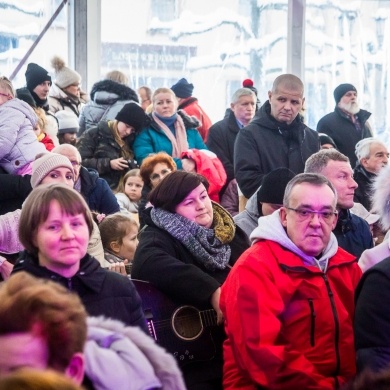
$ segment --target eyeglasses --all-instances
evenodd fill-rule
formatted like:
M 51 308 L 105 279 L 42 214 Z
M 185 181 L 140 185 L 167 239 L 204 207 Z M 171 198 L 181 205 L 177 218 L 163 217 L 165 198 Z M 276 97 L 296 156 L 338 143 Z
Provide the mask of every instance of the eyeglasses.
M 172 171 L 169 169 L 164 169 L 159 173 L 161 174 L 156 173 L 152 175 L 151 174 L 150 180 L 153 181 L 159 180 L 163 178 L 169 173 Z
M 313 218 L 314 215 L 316 215 L 322 220 L 325 222 L 329 222 L 331 221 L 333 216 L 337 216 L 338 215 L 337 211 L 317 211 L 305 209 L 296 209 L 288 207 L 285 208 L 292 211 L 293 211 L 297 213 L 298 217 L 301 221 L 305 221 Z

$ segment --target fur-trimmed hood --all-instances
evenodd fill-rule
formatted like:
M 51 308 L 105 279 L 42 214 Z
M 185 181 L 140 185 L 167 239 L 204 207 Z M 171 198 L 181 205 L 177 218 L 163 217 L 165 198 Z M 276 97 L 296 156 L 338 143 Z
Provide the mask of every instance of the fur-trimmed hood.
M 380 223 L 384 230 L 390 229 L 390 165 L 387 165 L 381 170 L 377 176 L 373 181 L 373 186 L 372 209 L 371 211 L 376 213 L 381 216 Z
M 115 100 L 132 100 L 138 103 L 139 99 L 137 94 L 134 90 L 127 86 L 116 82 L 111 80 L 103 80 L 94 84 L 90 94 L 91 100 L 95 101 L 100 104 L 105 103 L 98 101 L 98 96 L 99 96 L 98 92 L 104 92 L 111 93 L 117 95 Z
M 173 356 L 168 353 L 137 327 L 129 327 L 118 321 L 99 317 L 88 317 L 88 334 L 87 341 L 84 351 L 86 363 L 86 373 L 96 390 L 107 390 L 111 389 L 122 390 L 145 390 L 159 388 L 169 390 L 185 390 L 185 385 L 181 373 Z

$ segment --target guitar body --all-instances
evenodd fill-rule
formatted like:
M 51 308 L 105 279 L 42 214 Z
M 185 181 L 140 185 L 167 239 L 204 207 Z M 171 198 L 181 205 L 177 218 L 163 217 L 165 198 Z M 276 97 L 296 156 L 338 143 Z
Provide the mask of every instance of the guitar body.
M 150 335 L 155 339 L 158 344 L 174 355 L 180 366 L 197 361 L 207 361 L 212 359 L 216 353 L 216 347 L 212 335 L 212 328 L 216 326 L 216 313 L 213 309 L 201 311 L 194 306 L 186 305 L 177 305 L 148 282 L 136 280 L 132 280 L 142 300 L 142 305 Z

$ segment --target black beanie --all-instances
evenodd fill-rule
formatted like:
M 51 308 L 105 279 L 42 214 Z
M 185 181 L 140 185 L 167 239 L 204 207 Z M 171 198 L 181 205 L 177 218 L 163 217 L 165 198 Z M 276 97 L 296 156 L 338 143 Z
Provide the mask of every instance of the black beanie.
M 350 91 L 354 91 L 357 92 L 356 88 L 351 84 L 345 83 L 346 84 L 341 84 L 337 87 L 335 88 L 334 92 L 334 96 L 336 103 L 337 105 L 341 99 L 346 93 Z
M 182 98 L 187 98 L 192 96 L 192 93 L 194 88 L 193 84 L 188 83 L 188 81 L 184 78 L 182 78 L 175 84 L 171 87 L 171 89 L 175 94 L 177 97 Z
M 331 144 L 336 150 L 337 148 L 337 147 L 333 139 L 328 135 L 324 133 L 318 133 L 319 138 L 321 146 L 325 144 Z
M 34 63 L 29 63 L 27 67 L 27 69 L 25 73 L 26 81 L 27 88 L 32 92 L 35 88 L 38 85 L 46 81 L 49 81 L 51 86 L 52 82 L 51 77 L 48 72 L 48 71 L 43 68 L 40 66 Z
M 144 111 L 138 104 L 134 103 L 125 104 L 115 117 L 116 120 L 123 122 L 130 126 L 134 127 L 135 131 L 138 132 L 144 127 L 148 124 L 148 118 Z
M 287 168 L 277 168 L 266 175 L 263 179 L 262 184 L 257 193 L 257 199 L 258 203 L 268 203 L 282 205 L 283 201 L 284 194 L 287 184 L 295 175 L 292 171 Z

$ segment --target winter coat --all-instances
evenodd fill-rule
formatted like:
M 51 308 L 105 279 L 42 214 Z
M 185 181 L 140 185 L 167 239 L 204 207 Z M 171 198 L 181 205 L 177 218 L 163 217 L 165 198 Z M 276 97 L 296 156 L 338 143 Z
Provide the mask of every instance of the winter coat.
M 257 199 L 257 195 L 258 189 L 248 200 L 246 204 L 245 209 L 234 217 L 234 221 L 247 235 L 248 239 L 253 231 L 258 225 L 258 219 L 262 216 L 261 209 L 260 211 Z
M 16 90 L 17 97 L 29 104 L 32 107 L 38 107 L 42 108 L 45 112 L 46 116 L 46 121 L 45 132 L 52 140 L 55 146 L 59 146 L 58 136 L 57 138 L 58 128 L 58 120 L 53 114 L 49 112 L 49 105 L 47 99 L 42 100 L 36 94 L 25 87 Z
M 149 127 L 142 130 L 140 134 L 137 135 L 133 145 L 133 149 L 137 163 L 141 165 L 144 158 L 148 157 L 151 154 L 164 151 L 172 157 L 172 145 L 170 141 L 155 121 L 152 118 Z M 187 116 L 182 112 L 178 110 L 178 114 L 182 117 L 186 129 L 189 148 L 202 149 L 207 149 L 198 131 L 195 127 L 198 125 L 198 122 Z M 178 169 L 182 169 L 181 160 L 178 158 L 174 158 Z
M 90 101 L 84 106 L 79 118 L 79 127 L 78 138 L 86 130 L 97 125 L 101 120 L 114 120 L 116 116 L 125 104 L 132 102 L 139 102 L 137 93 L 129 87 L 111 80 L 102 80 L 93 85 L 90 95 Z
M 355 189 L 354 196 L 354 202 L 362 204 L 367 210 L 371 210 L 372 207 L 371 202 L 371 197 L 373 194 L 373 189 L 371 188 L 373 180 L 375 179 L 377 175 L 366 171 L 362 165 L 358 164 L 354 170 L 354 180 L 358 183 L 358 188 Z
M 234 147 L 235 141 L 240 129 L 233 111 L 230 110 L 230 112 L 228 116 L 222 120 L 217 122 L 210 127 L 206 145 L 210 150 L 216 154 L 221 161 L 225 169 L 227 176 L 227 181 L 229 182 L 235 178 L 234 171 Z
M 138 213 L 138 203 L 136 202 L 131 201 L 128 196 L 124 193 L 116 193 L 115 196 L 120 207 L 120 212 Z
M 358 263 L 363 272 L 363 273 L 386 258 L 390 257 L 390 243 L 389 239 L 385 239 L 383 242 L 377 245 L 370 249 L 365 250 L 361 255 Z
M 322 259 L 328 259 L 327 267 L 324 272 L 319 267 L 316 259 L 305 254 L 288 238 L 280 221 L 279 212 L 277 211 L 269 216 L 260 218 L 258 228 L 252 233 L 253 245 L 238 260 L 222 287 L 220 306 L 225 318 L 225 329 L 228 337 L 224 344 L 224 389 L 235 389 L 246 390 L 259 388 L 274 389 L 334 389 L 346 382 L 355 375 L 355 361 L 353 327 L 354 305 L 354 290 L 361 276 L 361 272 L 353 257 L 338 246 L 335 237 L 331 235 L 330 240 L 323 253 Z
M 84 350 L 86 375 L 91 382 L 95 390 L 105 390 L 109 389 L 122 390 L 139 390 L 160 388 L 164 390 L 186 390 L 181 373 L 173 356 L 157 345 L 152 338 L 147 336 L 136 327 L 129 327 L 118 321 L 101 317 L 89 317 L 87 321 L 88 325 L 87 341 Z
M 308 157 L 319 150 L 320 146 L 317 132 L 309 128 L 303 123 L 299 114 L 290 125 L 283 124 L 275 120 L 270 113 L 271 108 L 268 100 L 259 110 L 250 124 L 239 131 L 236 141 L 234 151 L 234 160 L 235 176 L 240 189 L 245 197 L 249 199 L 260 186 L 265 175 L 276 168 L 284 167 L 289 169 L 296 174 L 303 172 L 305 163 Z
M 196 165 L 196 173 L 203 175 L 207 179 L 209 183 L 208 194 L 211 200 L 220 203 L 220 192 L 222 188 L 226 182 L 226 173 L 223 166 L 221 162 L 213 152 L 206 150 L 189 149 L 181 154 L 181 159 L 185 158 L 190 159 L 194 161 Z
M 32 109 L 28 104 L 21 100 L 14 98 L 0 105 L 0 166 L 9 173 L 16 175 L 21 168 L 34 161 L 37 154 L 46 152 L 44 145 L 38 141 L 33 129 L 37 121 L 37 117 Z
M 337 105 L 332 113 L 330 113 L 321 118 L 317 125 L 317 131 L 320 133 L 324 133 L 330 136 L 334 141 L 338 150 L 349 158 L 353 169 L 357 163 L 357 158 L 355 154 L 355 145 L 361 140 L 365 138 L 372 137 L 372 131 L 367 121 L 371 114 L 370 112 L 361 109 L 357 114 L 358 119 L 361 125 L 361 132 L 357 131 L 354 124 L 343 113 Z
M 373 238 L 368 223 L 362 218 L 352 213 L 348 210 L 342 209 L 339 213 L 337 224 L 333 232 L 337 239 L 339 246 L 351 254 L 353 254 L 358 260 L 364 250 L 374 247 L 373 246 Z
M 53 141 L 49 135 L 48 134 L 44 134 L 44 137 L 38 142 L 40 142 L 45 146 L 46 150 L 50 152 L 53 148 L 54 150 L 55 145 Z
M 131 273 L 133 279 L 149 281 L 159 290 L 165 294 L 176 303 L 194 305 L 200 308 L 210 308 L 210 297 L 221 285 L 225 280 L 230 270 L 230 267 L 220 270 L 211 271 L 202 266 L 184 246 L 167 232 L 155 226 L 150 217 L 150 208 L 145 210 L 143 216 L 147 226 L 141 231 L 139 244 L 136 250 Z M 199 382 L 211 380 L 221 380 L 222 374 L 222 341 L 216 344 L 216 357 L 209 362 L 197 362 L 183 366 L 183 371 L 187 385 L 191 384 L 194 389 Z M 249 245 L 242 231 L 237 227 L 235 236 L 230 245 L 232 251 L 229 264 L 233 265 L 240 255 Z M 219 340 L 224 336 L 219 334 Z M 217 330 L 222 334 L 222 329 Z
M 54 114 L 59 111 L 65 110 L 71 112 L 77 116 L 77 119 L 80 115 L 80 113 L 84 105 L 87 101 L 87 97 L 85 93 L 81 93 L 80 98 L 72 97 L 61 89 L 54 82 L 50 89 L 48 99 L 49 107 L 49 111 Z
M 37 257 L 25 251 L 21 253 L 12 273 L 24 271 L 37 277 L 54 281 L 59 283 L 69 290 L 78 294 L 90 316 L 103 316 L 119 320 L 123 322 L 127 325 L 139 326 L 147 333 L 146 324 L 141 305 L 141 300 L 131 280 L 125 276 L 119 274 L 102 268 L 96 259 L 87 254 L 80 260 L 80 267 L 77 273 L 72 277 L 66 278 L 52 271 L 45 267 L 39 265 Z
M 106 180 L 100 178 L 98 172 L 93 169 L 88 169 L 84 167 L 81 167 L 79 178 L 81 182 L 81 193 L 89 206 L 90 210 L 109 215 L 118 212 L 120 208 L 115 196 L 109 186 Z
M 111 160 L 122 157 L 122 153 L 121 148 L 115 139 L 111 129 L 114 122 L 110 121 L 102 121 L 95 127 L 89 129 L 82 134 L 76 145 L 82 158 L 82 165 L 87 168 L 92 168 L 98 171 L 101 178 L 106 180 L 111 189 L 115 189 L 118 185 L 120 179 L 126 172 L 126 170 L 121 171 L 112 169 L 110 165 Z M 131 145 L 135 135 L 132 134 L 125 139 L 130 151 L 132 150 Z M 132 165 L 128 168 L 133 168 L 136 166 Z
M 209 129 L 212 125 L 212 122 L 206 113 L 201 107 L 198 102 L 198 98 L 190 97 L 188 99 L 182 100 L 178 107 L 178 110 L 182 110 L 186 112 L 186 114 L 190 116 L 194 116 L 198 120 L 200 125 L 196 127 L 205 143 L 208 137 Z
M 390 368 L 390 335 L 389 331 L 390 323 L 390 312 L 387 307 L 390 297 L 390 257 L 387 257 L 365 272 L 356 290 L 355 298 L 356 302 L 355 320 L 354 321 L 357 371 L 360 373 L 366 369 L 370 369 L 374 371 L 378 371 Z

